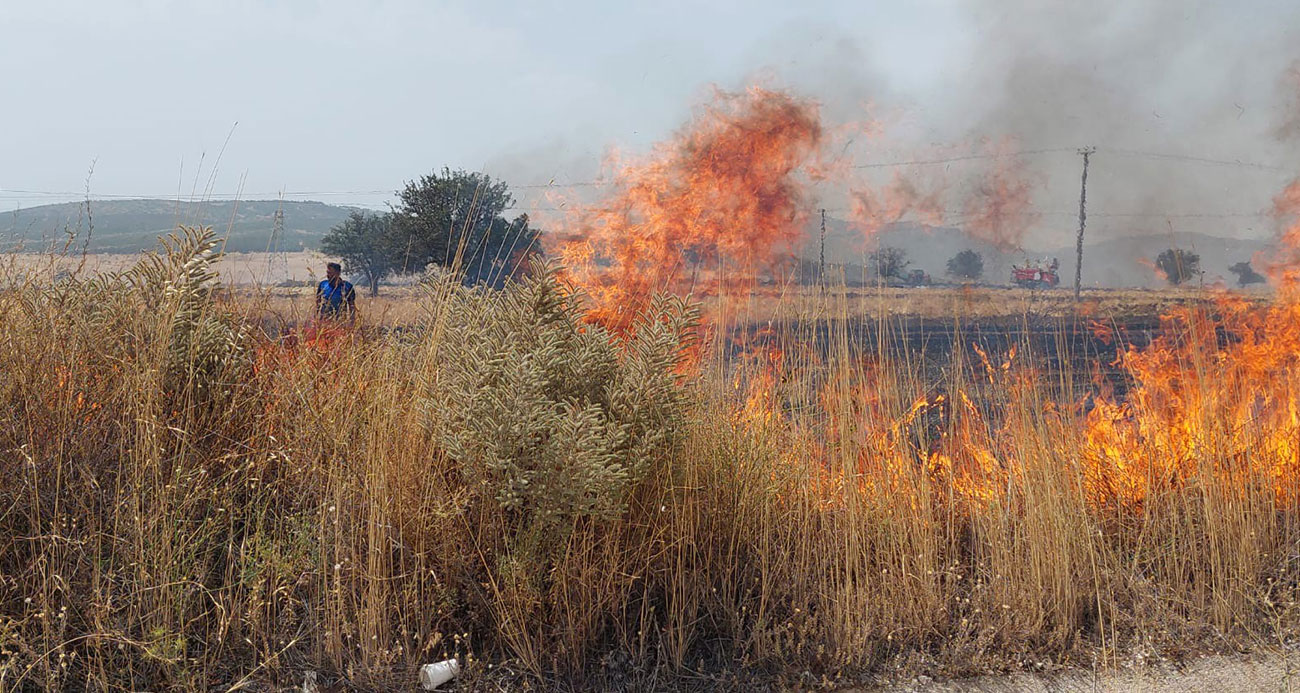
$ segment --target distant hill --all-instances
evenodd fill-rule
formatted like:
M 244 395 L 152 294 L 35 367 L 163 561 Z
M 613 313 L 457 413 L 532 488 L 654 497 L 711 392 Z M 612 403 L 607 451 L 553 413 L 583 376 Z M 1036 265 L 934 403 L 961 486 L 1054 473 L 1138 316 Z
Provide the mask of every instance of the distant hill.
M 1153 287 L 1166 286 L 1165 282 L 1153 269 L 1155 258 L 1164 250 L 1175 247 L 1194 252 L 1200 256 L 1200 265 L 1206 285 L 1222 279 L 1230 286 L 1235 286 L 1235 276 L 1228 271 L 1229 266 L 1241 261 L 1250 261 L 1256 253 L 1267 251 L 1272 246 L 1272 242 L 1261 240 L 1224 238 L 1200 233 L 1185 233 L 1141 235 L 1099 241 L 1085 246 L 1084 265 L 1084 284 L 1090 286 L 1130 286 Z M 1053 250 L 1045 254 L 1061 258 L 1061 275 L 1072 283 L 1075 271 L 1075 247 L 1071 245 Z M 1256 262 L 1256 270 L 1262 270 Z
M 827 219 L 827 263 L 850 265 L 855 276 L 860 273 L 866 254 L 876 247 L 896 247 L 904 250 L 910 262 L 909 268 L 924 269 L 937 281 L 945 279 L 946 262 L 963 249 L 972 249 L 981 254 L 984 262 L 984 283 L 1008 284 L 1011 265 L 1056 257 L 1059 261 L 1062 283 L 1072 285 L 1075 271 L 1075 248 L 1073 244 L 1052 248 L 1034 248 L 1006 251 L 968 236 L 959 228 L 896 224 L 883 228 L 869 243 L 844 220 Z M 1270 241 L 1234 239 L 1198 233 L 1173 233 L 1106 239 L 1085 244 L 1084 285 L 1092 287 L 1157 287 L 1166 285 L 1152 268 L 1155 258 L 1166 248 L 1177 247 L 1199 253 L 1206 284 L 1221 279 L 1235 286 L 1235 277 L 1226 269 L 1235 262 L 1251 260 L 1254 255 L 1271 247 Z M 818 230 L 812 230 L 801 254 L 806 259 L 816 259 Z
M 175 229 L 178 224 L 211 226 L 224 236 L 230 230 L 226 250 L 232 252 L 259 252 L 268 250 L 276 209 L 284 209 L 284 233 L 279 249 L 289 251 L 315 249 L 328 230 L 345 219 L 354 208 L 311 201 L 227 201 L 193 202 L 145 199 L 141 200 L 94 200 L 89 204 L 93 222 L 88 251 L 104 253 L 132 253 L 157 247 L 159 237 Z M 0 248 L 41 251 L 52 243 L 62 245 L 67 232 L 79 232 L 83 238 L 89 226 L 84 203 L 62 203 L 0 213 Z
M 329 229 L 344 220 L 355 208 L 310 201 L 226 201 L 198 203 L 163 200 L 96 200 L 91 203 L 93 222 L 89 251 L 103 253 L 133 253 L 157 247 L 157 238 L 183 224 L 211 225 L 223 234 L 230 228 L 227 252 L 266 252 L 276 209 L 284 209 L 284 235 L 279 249 L 287 251 L 315 250 Z M 1006 251 L 966 236 L 959 228 L 897 224 L 884 228 L 868 243 L 846 220 L 827 219 L 827 262 L 842 267 L 855 279 L 861 278 L 865 254 L 878 246 L 902 247 L 910 261 L 909 267 L 926 270 L 936 280 L 944 280 L 947 260 L 966 248 L 982 254 L 985 283 L 1006 284 L 1012 263 L 1058 257 L 1063 285 L 1073 283 L 1075 250 L 1072 244 L 1055 248 Z M 1173 245 L 1199 253 L 1207 284 L 1222 278 L 1231 285 L 1235 279 L 1226 268 L 1271 247 L 1268 241 L 1232 239 L 1197 233 L 1180 233 L 1136 236 L 1090 242 L 1085 249 L 1085 287 L 1156 287 L 1164 284 L 1151 267 L 1157 254 Z M 0 251 L 21 247 L 24 251 L 42 251 L 52 243 L 62 245 L 66 230 L 84 232 L 88 226 L 83 203 L 64 203 L 0 213 Z M 810 228 L 801 255 L 815 269 L 819 228 Z

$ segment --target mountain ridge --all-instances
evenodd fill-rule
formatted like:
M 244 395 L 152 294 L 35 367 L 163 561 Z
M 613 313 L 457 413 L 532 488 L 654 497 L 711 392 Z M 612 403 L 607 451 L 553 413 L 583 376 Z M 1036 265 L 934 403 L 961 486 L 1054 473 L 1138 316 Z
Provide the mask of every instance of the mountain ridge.
M 134 253 L 157 247 L 158 238 L 176 229 L 178 225 L 213 226 L 226 239 L 225 250 L 232 252 L 292 251 L 315 249 L 327 231 L 359 208 L 311 201 L 250 200 L 244 201 L 197 201 L 150 199 L 130 199 L 50 204 L 0 213 L 0 243 L 9 251 L 43 251 L 61 246 L 75 233 L 73 244 L 79 248 L 85 243 L 87 251 L 102 253 Z M 270 248 L 276 210 L 283 210 L 283 233 L 277 248 Z

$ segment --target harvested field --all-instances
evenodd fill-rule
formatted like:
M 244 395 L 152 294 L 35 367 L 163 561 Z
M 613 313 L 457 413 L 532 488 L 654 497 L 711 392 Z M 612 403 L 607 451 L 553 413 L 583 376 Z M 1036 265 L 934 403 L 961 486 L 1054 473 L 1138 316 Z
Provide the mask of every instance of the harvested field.
M 226 253 L 213 268 L 223 283 L 236 286 L 278 287 L 284 284 L 303 285 L 322 278 L 327 257 L 311 251 L 282 253 Z M 74 244 L 67 252 L 52 254 L 30 253 L 0 253 L 0 263 L 9 278 L 16 276 L 32 276 L 48 281 L 74 272 L 101 273 L 121 271 L 130 268 L 140 259 L 140 254 L 118 253 L 77 253 Z
M 794 287 L 779 294 L 732 299 L 716 297 L 704 299 L 700 306 L 726 334 L 715 346 L 729 359 L 756 347 L 794 351 L 799 347 L 827 350 L 842 342 L 860 351 L 888 351 L 892 359 L 912 358 L 931 379 L 939 379 L 957 349 L 966 360 L 977 358 L 978 349 L 988 354 L 1004 353 L 1013 346 L 1044 361 L 1041 372 L 1052 379 L 1068 373 L 1075 390 L 1082 393 L 1098 373 L 1121 391 L 1129 384 L 1116 359 L 1129 348 L 1143 349 L 1162 333 L 1160 317 L 1175 308 L 1198 307 L 1212 312 L 1220 292 L 1209 290 L 1089 290 L 1078 305 L 1069 291 L 1033 292 L 1023 289 L 957 288 L 834 290 L 825 297 L 816 288 Z M 284 331 L 307 322 L 313 306 L 312 287 L 233 287 L 223 296 L 256 313 L 267 329 Z M 385 287 L 378 297 L 363 296 L 358 300 L 362 326 L 381 332 L 418 330 L 430 307 L 430 293 L 415 286 Z M 1248 299 L 1261 304 L 1267 298 L 1257 295 Z

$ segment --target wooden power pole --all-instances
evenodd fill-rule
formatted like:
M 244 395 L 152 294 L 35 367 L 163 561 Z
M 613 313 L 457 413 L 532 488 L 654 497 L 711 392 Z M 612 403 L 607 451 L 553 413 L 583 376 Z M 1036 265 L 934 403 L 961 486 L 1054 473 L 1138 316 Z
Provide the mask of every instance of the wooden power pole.
M 1081 292 L 1081 279 L 1084 239 L 1086 220 L 1086 188 L 1090 155 L 1096 152 L 1096 147 L 1088 147 L 1078 150 L 1083 158 L 1083 164 L 1081 182 L 1081 190 L 1079 208 L 1079 225 L 1076 249 L 1076 271 L 1074 291 L 1075 302 L 1079 301 Z
M 267 247 L 267 272 L 264 279 L 268 286 L 272 286 L 279 281 L 289 279 L 286 251 L 282 246 L 284 239 L 283 193 L 281 193 L 279 204 L 273 215 L 273 225 Z M 282 279 L 272 279 L 273 266 L 276 259 L 280 260 L 286 274 Z
M 821 212 L 820 239 L 819 270 L 819 285 L 823 293 L 826 289 L 825 266 L 826 219 L 826 210 L 822 207 Z

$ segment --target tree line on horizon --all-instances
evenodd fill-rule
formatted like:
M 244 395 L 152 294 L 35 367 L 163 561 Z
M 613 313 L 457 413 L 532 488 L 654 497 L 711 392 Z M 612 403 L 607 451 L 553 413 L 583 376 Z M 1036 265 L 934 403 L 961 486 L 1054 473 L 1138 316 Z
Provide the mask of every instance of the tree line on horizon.
M 1201 259 L 1198 253 L 1178 248 L 1169 248 L 1159 254 L 1154 263 L 1155 268 L 1170 285 L 1176 286 L 1192 280 L 1202 275 Z M 876 276 L 889 279 L 902 279 L 911 262 L 905 249 L 888 246 L 873 251 L 869 256 L 869 266 Z M 946 274 L 959 281 L 977 281 L 982 278 L 984 271 L 983 255 L 974 250 L 964 248 L 946 262 Z M 1249 261 L 1240 261 L 1227 268 L 1236 277 L 1238 286 L 1242 287 L 1267 281 L 1265 277 L 1255 270 Z
M 540 231 L 532 227 L 526 213 L 507 220 L 505 213 L 515 205 L 507 184 L 484 174 L 446 168 L 409 182 L 397 193 L 398 203 L 387 212 L 354 211 L 346 220 L 330 229 L 321 242 L 321 251 L 339 258 L 350 273 L 361 275 L 372 296 L 378 294 L 380 282 L 393 276 L 422 274 L 435 266 L 457 273 L 466 285 L 483 284 L 498 288 L 527 265 L 530 257 L 541 253 Z M 1171 285 L 1179 285 L 1202 275 L 1199 254 L 1172 247 L 1159 254 L 1153 265 Z M 983 277 L 984 263 L 981 253 L 965 248 L 946 262 L 946 274 L 959 281 L 977 281 Z M 886 247 L 872 252 L 870 267 L 880 278 L 901 278 L 910 262 L 902 248 Z M 1228 267 L 1241 287 L 1266 281 L 1246 260 Z
M 1170 285 L 1177 286 L 1201 276 L 1203 272 L 1200 265 L 1200 255 L 1194 252 L 1178 248 L 1169 248 L 1159 254 L 1154 265 Z M 1254 284 L 1264 283 L 1267 279 L 1254 269 L 1249 261 L 1242 261 L 1229 266 L 1228 270 L 1236 276 L 1238 286 L 1243 287 Z

